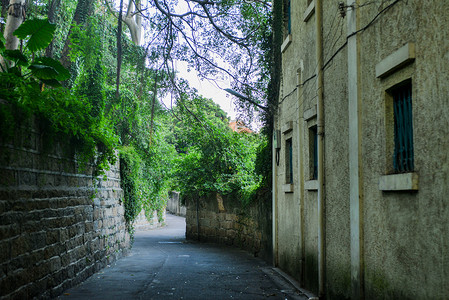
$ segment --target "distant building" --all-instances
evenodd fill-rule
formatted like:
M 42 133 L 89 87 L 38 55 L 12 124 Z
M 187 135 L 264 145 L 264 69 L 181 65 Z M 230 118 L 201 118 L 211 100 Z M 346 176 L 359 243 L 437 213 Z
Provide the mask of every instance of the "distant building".
M 253 131 L 247 127 L 246 126 L 244 122 L 240 120 L 231 120 L 228 126 L 235 132 L 240 133 L 244 132 L 249 133 L 253 133 Z
M 360 1 L 284 0 L 284 42 L 282 46 L 282 76 L 279 104 L 274 123 L 275 135 L 273 154 L 273 240 L 274 264 L 296 278 L 304 288 L 313 292 L 323 299 L 447 299 L 449 292 L 449 1 Z

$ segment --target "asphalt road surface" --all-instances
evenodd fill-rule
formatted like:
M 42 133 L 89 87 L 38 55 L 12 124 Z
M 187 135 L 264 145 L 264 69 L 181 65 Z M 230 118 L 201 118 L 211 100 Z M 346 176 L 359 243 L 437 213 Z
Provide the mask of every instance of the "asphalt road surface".
M 278 274 L 265 262 L 239 249 L 217 245 L 185 241 L 185 218 L 179 217 L 167 214 L 167 226 L 163 228 L 136 232 L 134 244 L 129 255 L 117 261 L 114 265 L 110 266 L 95 274 L 79 285 L 64 292 L 58 299 L 210 299 L 308 299 Z

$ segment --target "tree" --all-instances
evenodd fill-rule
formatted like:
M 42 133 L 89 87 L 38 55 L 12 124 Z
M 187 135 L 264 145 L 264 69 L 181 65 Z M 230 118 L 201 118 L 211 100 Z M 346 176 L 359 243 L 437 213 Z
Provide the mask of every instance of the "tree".
M 114 1 L 109 0 L 105 0 L 105 4 L 106 4 L 110 12 L 112 12 L 115 17 L 119 19 L 119 14 L 121 20 L 126 24 L 130 32 L 131 38 L 136 45 L 140 45 L 141 43 L 142 26 L 141 1 L 139 0 L 128 0 L 126 14 L 120 14 L 119 11 L 115 10 L 114 5 Z
M 71 43 L 70 37 L 72 33 L 74 26 L 84 24 L 89 16 L 94 12 L 94 8 L 95 0 L 78 0 L 76 8 L 70 28 L 63 48 L 60 61 L 65 68 L 69 69 L 71 63 L 69 55 Z
M 10 0 L 9 5 L 8 11 L 8 15 L 4 31 L 5 45 L 6 50 L 14 50 L 18 48 L 19 43 L 19 39 L 13 34 L 16 29 L 22 24 L 25 18 L 25 0 Z M 0 57 L 0 65 L 5 67 L 6 62 L 3 57 Z
M 48 6 L 48 11 L 47 16 L 50 23 L 54 24 L 56 21 L 56 17 L 59 10 L 61 4 L 61 0 L 51 0 L 51 1 Z M 52 41 L 46 50 L 46 56 L 49 57 L 53 57 L 53 51 L 54 45 L 53 41 Z
M 169 74 L 172 68 L 171 61 L 176 59 L 188 61 L 191 68 L 195 68 L 204 79 L 212 79 L 216 76 L 226 76 L 231 78 L 231 87 L 245 94 L 256 103 L 262 104 L 266 102 L 265 94 L 267 81 L 266 70 L 260 45 L 262 41 L 270 31 L 269 22 L 271 10 L 269 1 L 227 1 L 213 2 L 205 0 L 181 1 L 166 1 L 152 0 L 148 8 L 141 10 L 145 12 L 144 16 L 153 32 L 147 32 L 153 52 L 162 53 L 162 63 Z M 238 99 L 247 108 L 250 115 L 254 107 L 245 103 L 244 99 Z

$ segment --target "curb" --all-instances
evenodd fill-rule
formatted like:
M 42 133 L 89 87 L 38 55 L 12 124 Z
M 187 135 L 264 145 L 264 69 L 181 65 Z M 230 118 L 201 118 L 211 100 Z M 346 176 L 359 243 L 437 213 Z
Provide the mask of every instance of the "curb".
M 300 287 L 300 284 L 295 279 L 278 268 L 272 268 L 272 270 L 274 270 L 276 272 L 292 285 L 302 294 L 306 296 L 308 299 L 309 300 L 318 300 L 319 298 L 311 292 Z

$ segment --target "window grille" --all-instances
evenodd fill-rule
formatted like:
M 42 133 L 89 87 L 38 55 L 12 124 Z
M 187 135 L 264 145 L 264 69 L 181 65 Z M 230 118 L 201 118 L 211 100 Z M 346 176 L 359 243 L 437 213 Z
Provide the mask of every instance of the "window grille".
M 292 184 L 293 182 L 293 153 L 292 144 L 292 140 L 291 138 L 286 140 L 286 183 L 288 184 Z
M 285 37 L 290 34 L 291 34 L 291 0 L 284 0 L 284 37 Z
M 402 172 L 412 172 L 414 169 L 414 156 L 413 137 L 412 114 L 412 96 L 411 83 L 408 83 L 392 91 L 394 112 L 394 151 L 393 164 L 395 172 L 401 173 Z
M 309 141 L 310 149 L 310 156 L 309 154 L 310 160 L 310 180 L 314 180 L 318 179 L 318 141 L 317 126 L 312 126 L 314 127 L 310 127 L 309 135 L 310 143 Z

